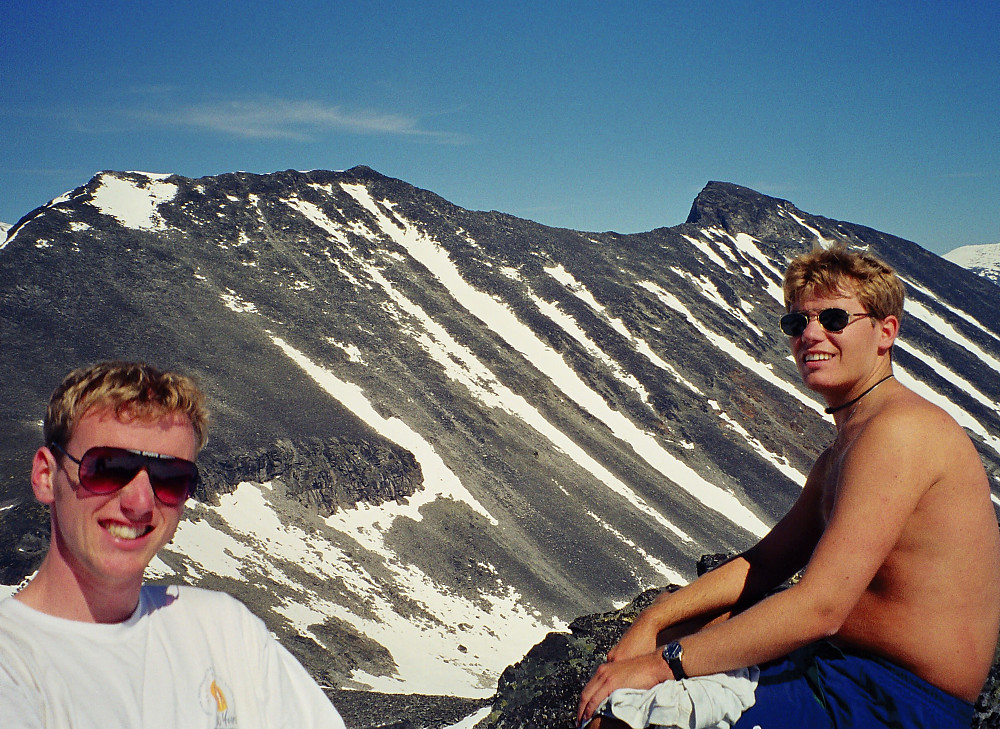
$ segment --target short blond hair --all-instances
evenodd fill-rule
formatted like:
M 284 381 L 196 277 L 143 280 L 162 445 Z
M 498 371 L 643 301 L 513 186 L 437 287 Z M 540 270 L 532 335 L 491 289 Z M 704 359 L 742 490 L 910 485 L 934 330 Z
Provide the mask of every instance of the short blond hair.
M 67 375 L 51 395 L 43 428 L 45 444 L 66 445 L 77 423 L 90 410 L 95 407 L 111 409 L 117 417 L 154 420 L 169 414 L 181 414 L 189 419 L 194 430 L 199 450 L 207 443 L 208 414 L 203 393 L 191 377 L 175 372 L 160 370 L 143 362 L 106 361 L 74 370 Z
M 810 295 L 831 296 L 847 293 L 855 295 L 869 314 L 881 320 L 891 315 L 902 320 L 905 292 L 902 282 L 891 267 L 883 261 L 866 251 L 848 249 L 846 245 L 839 244 L 826 249 L 817 248 L 792 260 L 785 272 L 783 287 L 784 302 L 787 310 L 796 302 Z

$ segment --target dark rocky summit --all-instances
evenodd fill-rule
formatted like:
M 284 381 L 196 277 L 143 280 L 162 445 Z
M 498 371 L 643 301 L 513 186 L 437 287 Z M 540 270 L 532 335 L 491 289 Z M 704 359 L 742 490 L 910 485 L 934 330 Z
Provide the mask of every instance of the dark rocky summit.
M 501 676 L 491 715 L 478 725 L 478 729 L 540 729 L 545 726 L 554 729 L 575 729 L 575 713 L 581 690 L 598 666 L 638 614 L 654 600 L 660 589 L 650 589 L 641 594 L 625 607 L 619 610 L 579 618 L 571 623 L 569 633 L 551 633 L 540 643 L 531 649 L 522 661 L 508 668 Z

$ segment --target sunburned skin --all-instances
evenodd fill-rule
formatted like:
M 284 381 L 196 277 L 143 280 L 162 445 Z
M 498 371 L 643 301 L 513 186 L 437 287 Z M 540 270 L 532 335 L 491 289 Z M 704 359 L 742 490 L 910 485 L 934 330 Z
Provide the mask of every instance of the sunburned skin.
M 997 524 L 992 517 L 987 478 L 975 449 L 963 431 L 944 412 L 890 380 L 878 400 L 846 419 L 836 441 L 816 465 L 817 479 L 822 488 L 821 511 L 828 529 L 842 500 L 857 498 L 842 492 L 853 487 L 855 460 L 866 458 L 872 471 L 899 455 L 884 451 L 868 455 L 874 449 L 869 441 L 884 437 L 890 428 L 903 438 L 917 440 L 908 482 L 886 483 L 876 503 L 890 505 L 877 527 L 889 529 L 894 541 L 836 634 L 837 640 L 886 656 L 940 688 L 971 702 L 977 697 L 992 662 L 998 626 L 997 607 L 1000 597 L 996 576 L 1000 570 Z M 877 548 L 879 540 L 862 532 L 855 540 L 860 549 Z M 901 517 L 892 508 L 897 499 L 912 505 Z

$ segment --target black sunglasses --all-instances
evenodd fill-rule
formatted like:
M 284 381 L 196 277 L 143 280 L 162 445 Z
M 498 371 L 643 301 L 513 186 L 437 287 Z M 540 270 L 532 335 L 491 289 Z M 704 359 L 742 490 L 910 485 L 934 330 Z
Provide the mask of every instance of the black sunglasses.
M 842 331 L 856 317 L 873 317 L 874 315 L 865 312 L 853 314 L 839 308 L 827 308 L 816 314 L 808 314 L 804 312 L 790 312 L 780 317 L 779 324 L 782 332 L 790 337 L 800 336 L 806 329 L 810 320 L 815 317 L 826 331 L 837 333 Z
M 50 447 L 54 447 L 79 466 L 79 484 L 90 493 L 101 495 L 111 494 L 123 488 L 136 478 L 140 471 L 146 470 L 153 491 L 157 499 L 168 507 L 182 504 L 193 492 L 199 480 L 199 472 L 195 463 L 180 458 L 142 451 L 115 447 L 97 446 L 88 449 L 80 459 L 74 458 L 60 444 L 53 442 Z

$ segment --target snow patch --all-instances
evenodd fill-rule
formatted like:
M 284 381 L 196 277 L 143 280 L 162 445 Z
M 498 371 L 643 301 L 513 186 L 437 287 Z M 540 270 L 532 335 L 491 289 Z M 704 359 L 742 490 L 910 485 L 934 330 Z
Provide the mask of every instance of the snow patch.
M 157 210 L 158 206 L 173 199 L 179 189 L 176 184 L 161 181 L 167 175 L 152 175 L 144 173 L 148 180 L 138 183 L 108 174 L 101 175 L 99 186 L 88 203 L 104 214 L 113 217 L 124 227 L 142 230 L 166 230 L 167 227 Z
M 231 289 L 227 289 L 226 293 L 220 293 L 220 297 L 226 307 L 237 313 L 245 313 L 258 314 L 259 312 L 256 305 L 241 298 L 236 292 Z
M 377 579 L 356 561 L 357 546 L 346 549 L 331 541 L 332 533 L 283 523 L 269 502 L 270 486 L 243 482 L 231 494 L 221 494 L 219 506 L 198 505 L 180 525 L 172 543 L 164 549 L 183 559 L 189 574 L 212 574 L 233 579 L 268 579 L 282 586 L 282 600 L 273 608 L 300 634 L 322 641 L 311 629 L 332 619 L 343 620 L 390 651 L 398 670 L 391 676 L 373 676 L 357 670 L 352 678 L 374 690 L 390 693 L 422 693 L 486 698 L 494 694 L 500 673 L 552 630 L 566 630 L 568 626 L 555 619 L 548 621 L 522 604 L 519 593 L 498 580 L 492 592 L 481 593 L 477 601 L 469 600 L 440 585 L 376 541 L 364 542 L 350 521 L 331 516 L 325 523 L 340 534 L 335 538 L 364 547 L 393 574 L 390 582 Z M 299 575 L 286 574 L 288 568 L 304 571 L 324 584 L 341 585 L 344 593 L 366 597 L 362 615 L 337 601 L 338 590 L 328 598 L 302 588 Z M 420 606 L 419 619 L 409 609 L 404 616 L 393 607 L 401 601 Z
M 973 245 L 961 246 L 943 254 L 943 258 L 965 268 L 979 268 L 1000 270 L 1000 243 Z

